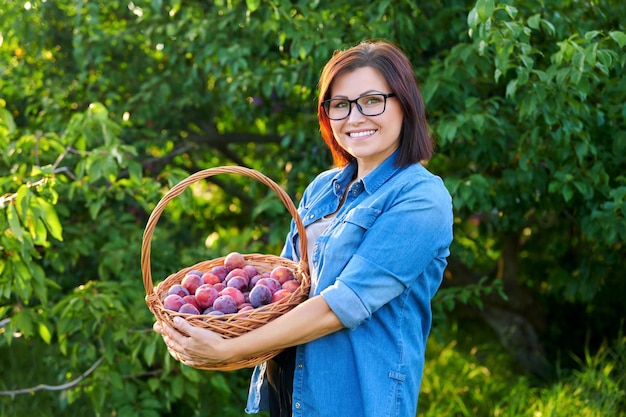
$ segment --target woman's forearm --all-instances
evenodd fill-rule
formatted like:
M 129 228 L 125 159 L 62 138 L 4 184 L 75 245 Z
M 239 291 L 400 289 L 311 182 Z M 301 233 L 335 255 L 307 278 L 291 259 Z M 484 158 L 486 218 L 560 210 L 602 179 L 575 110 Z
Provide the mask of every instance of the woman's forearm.
M 225 340 L 222 346 L 224 356 L 229 356 L 228 361 L 239 361 L 269 351 L 302 344 L 316 339 L 339 330 L 344 327 L 337 317 L 330 308 L 322 296 L 317 296 L 307 300 L 282 316 L 256 329 L 236 338 Z

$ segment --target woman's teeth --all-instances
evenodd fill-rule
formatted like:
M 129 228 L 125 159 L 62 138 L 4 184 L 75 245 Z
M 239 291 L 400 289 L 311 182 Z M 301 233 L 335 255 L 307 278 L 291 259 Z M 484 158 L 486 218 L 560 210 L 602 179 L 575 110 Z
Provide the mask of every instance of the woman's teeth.
M 349 136 L 353 138 L 355 138 L 367 136 L 374 134 L 376 131 L 377 130 L 368 130 L 370 131 L 354 132 L 349 133 Z

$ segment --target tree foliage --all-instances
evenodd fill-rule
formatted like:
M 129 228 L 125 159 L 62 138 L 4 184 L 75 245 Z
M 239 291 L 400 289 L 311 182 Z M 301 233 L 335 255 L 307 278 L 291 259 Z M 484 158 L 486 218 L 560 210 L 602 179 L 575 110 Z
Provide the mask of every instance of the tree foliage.
M 439 324 L 453 307 L 468 303 L 497 331 L 527 369 L 542 373 L 551 353 L 578 349 L 587 336 L 598 343 L 619 324 L 613 318 L 626 316 L 623 305 L 626 228 L 626 109 L 623 105 L 626 7 L 621 2 L 543 1 L 382 1 L 364 5 L 352 1 L 218 0 L 211 2 L 116 1 L 61 1 L 4 2 L 0 15 L 0 295 L 0 367 L 11 371 L 0 383 L 3 394 L 43 384 L 63 386 L 61 397 L 37 388 L 38 402 L 19 395 L 11 402 L 0 400 L 3 412 L 14 407 L 42 415 L 78 414 L 145 416 L 192 414 L 242 415 L 247 372 L 203 373 L 174 363 L 151 328 L 152 318 L 144 303 L 139 251 L 147 217 L 168 188 L 193 172 L 213 166 L 235 164 L 258 169 L 285 187 L 295 201 L 315 174 L 332 162 L 319 137 L 316 115 L 316 82 L 322 66 L 335 50 L 369 39 L 386 39 L 399 43 L 413 62 L 426 102 L 438 152 L 428 167 L 443 177 L 454 199 L 456 228 L 447 280 L 434 305 Z M 152 276 L 163 277 L 193 263 L 232 251 L 278 253 L 288 226 L 288 212 L 269 190 L 247 179 L 224 176 L 198 183 L 169 204 L 152 241 Z M 37 370 L 30 374 L 19 373 L 24 366 Z M 511 337 L 511 328 L 528 331 Z

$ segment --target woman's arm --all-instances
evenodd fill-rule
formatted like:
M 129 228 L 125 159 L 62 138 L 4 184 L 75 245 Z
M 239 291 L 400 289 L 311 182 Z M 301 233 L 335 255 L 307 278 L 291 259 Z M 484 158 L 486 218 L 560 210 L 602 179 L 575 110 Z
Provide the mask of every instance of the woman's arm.
M 232 339 L 226 339 L 209 330 L 193 327 L 182 318 L 176 317 L 174 321 L 174 327 L 162 322 L 155 323 L 154 330 L 160 333 L 173 356 L 191 366 L 208 365 L 216 363 L 227 363 L 236 362 L 269 351 L 302 344 L 316 339 L 339 330 L 344 327 L 337 317 L 329 307 L 323 297 L 317 295 L 297 306 L 292 310 L 259 328 Z M 200 362 L 197 358 L 204 358 Z

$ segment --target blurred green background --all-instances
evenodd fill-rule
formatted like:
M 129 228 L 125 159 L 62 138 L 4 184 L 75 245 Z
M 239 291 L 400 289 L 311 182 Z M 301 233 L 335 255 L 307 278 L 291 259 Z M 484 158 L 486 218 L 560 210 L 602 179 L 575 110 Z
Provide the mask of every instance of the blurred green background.
M 625 4 L 621 1 L 380 1 L 367 4 L 355 1 L 231 0 L 196 2 L 170 1 L 0 1 L 0 13 L 0 416 L 242 416 L 250 371 L 202 372 L 174 362 L 151 327 L 153 319 L 145 304 L 140 255 L 143 233 L 150 213 L 169 188 L 198 170 L 221 165 L 242 165 L 261 171 L 282 186 L 297 204 L 307 182 L 333 162 L 319 135 L 316 114 L 317 82 L 321 68 L 334 52 L 370 38 L 398 43 L 412 60 L 423 93 L 437 150 L 427 167 L 442 177 L 454 199 L 455 237 L 443 286 L 433 302 L 434 321 L 417 416 L 626 416 L 625 264 L 626 216 Z M 291 217 L 268 187 L 244 177 L 218 176 L 196 183 L 169 203 L 155 230 L 149 267 L 156 282 L 181 268 L 234 251 L 278 254 Z

